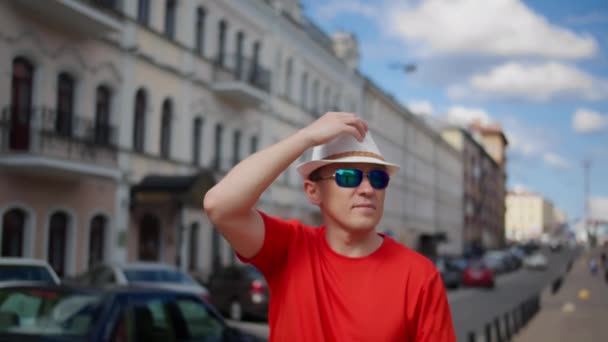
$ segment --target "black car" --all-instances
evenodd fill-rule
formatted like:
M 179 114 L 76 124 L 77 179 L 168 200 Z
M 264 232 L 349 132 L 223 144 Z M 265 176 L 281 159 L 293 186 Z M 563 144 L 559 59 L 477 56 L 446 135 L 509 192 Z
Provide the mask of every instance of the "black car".
M 0 341 L 45 341 L 52 342 L 75 341 L 82 342 L 148 342 L 260 341 L 262 340 L 227 326 L 218 311 L 196 295 L 165 290 L 134 288 L 115 288 L 107 290 L 72 288 L 64 286 L 19 286 L 0 289 Z
M 433 262 L 440 273 L 444 284 L 446 288 L 450 289 L 454 289 L 460 287 L 462 280 L 462 274 L 463 270 L 454 262 L 452 258 L 445 256 L 435 256 L 430 258 Z
M 211 294 L 211 303 L 228 317 L 234 320 L 240 320 L 244 318 L 249 318 L 267 320 L 268 315 L 269 295 L 269 291 L 267 283 L 262 274 L 252 265 L 237 266 L 224 267 L 211 276 L 207 287 Z

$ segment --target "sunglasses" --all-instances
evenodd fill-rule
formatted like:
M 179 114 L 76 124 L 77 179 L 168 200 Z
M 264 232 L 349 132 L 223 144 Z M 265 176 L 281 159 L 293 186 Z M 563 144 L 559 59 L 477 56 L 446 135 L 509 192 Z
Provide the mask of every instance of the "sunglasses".
M 320 180 L 335 179 L 338 186 L 348 188 L 356 188 L 362 183 L 364 174 L 368 179 L 371 186 L 375 189 L 385 189 L 388 185 L 390 178 L 389 174 L 383 170 L 372 170 L 366 173 L 357 169 L 340 169 L 330 176 L 323 176 L 315 177 L 314 181 Z

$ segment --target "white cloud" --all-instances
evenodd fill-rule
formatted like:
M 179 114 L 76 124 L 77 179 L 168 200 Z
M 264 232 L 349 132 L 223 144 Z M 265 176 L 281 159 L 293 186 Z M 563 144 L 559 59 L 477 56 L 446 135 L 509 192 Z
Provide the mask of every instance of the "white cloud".
M 394 34 L 410 43 L 417 44 L 423 53 L 438 54 L 481 54 L 495 56 L 537 56 L 554 58 L 575 59 L 591 57 L 598 52 L 598 43 L 590 34 L 578 34 L 573 31 L 552 24 L 544 17 L 536 13 L 521 0 L 494 0 L 490 1 L 468 0 L 430 0 L 418 2 L 417 6 L 410 6 L 397 1 L 387 14 L 386 27 L 389 33 Z
M 550 152 L 543 154 L 543 161 L 550 166 L 555 167 L 553 168 L 566 169 L 571 168 L 572 166 L 571 162 L 570 162 L 564 158 L 554 153 Z
M 579 108 L 574 114 L 573 117 L 572 124 L 575 131 L 579 133 L 590 133 L 602 131 L 608 129 L 608 116 L 592 110 Z
M 533 65 L 511 62 L 496 67 L 484 74 L 477 74 L 471 77 L 467 84 L 454 85 L 448 88 L 448 96 L 455 98 L 462 98 L 472 96 L 502 97 L 523 99 L 537 101 L 547 101 L 554 98 L 566 96 L 588 100 L 600 100 L 608 97 L 608 81 L 596 79 L 589 74 L 573 66 L 554 62 Z
M 512 187 L 512 191 L 518 193 L 526 193 L 530 192 L 529 188 L 526 186 L 520 183 L 517 183 Z
M 490 116 L 485 110 L 477 108 L 469 108 L 461 106 L 454 106 L 449 108 L 447 112 L 447 120 L 452 123 L 464 126 L 466 126 L 475 121 L 478 121 L 482 124 L 488 124 L 493 122 Z
M 433 106 L 431 102 L 427 100 L 413 100 L 407 104 L 407 106 L 411 112 L 418 115 L 425 116 L 431 116 L 434 114 L 434 110 Z

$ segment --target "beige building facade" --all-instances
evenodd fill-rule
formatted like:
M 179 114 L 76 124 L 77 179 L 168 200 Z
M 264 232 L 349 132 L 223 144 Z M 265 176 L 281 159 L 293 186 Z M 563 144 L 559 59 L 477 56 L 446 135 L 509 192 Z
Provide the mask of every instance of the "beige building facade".
M 508 192 L 506 200 L 506 208 L 507 208 L 505 220 L 506 231 L 508 239 L 514 241 L 524 241 L 532 239 L 540 239 L 544 233 L 551 233 L 555 225 L 555 210 L 552 202 L 538 194 L 526 192 Z
M 75 274 L 100 261 L 125 261 L 148 260 L 179 264 L 184 269 L 207 274 L 221 265 L 237 262 L 233 252 L 209 222 L 201 208 L 203 194 L 240 159 L 297 131 L 326 111 L 335 109 L 360 113 L 372 122 L 372 129 L 382 150 L 402 164 L 404 171 L 395 179 L 385 221 L 377 228 L 416 249 L 420 235 L 445 232 L 458 252 L 461 220 L 459 176 L 462 166 L 456 152 L 404 110 L 388 100 L 357 71 L 356 41 L 344 34 L 329 38 L 300 13 L 298 1 L 231 0 L 221 1 L 200 0 L 184 1 L 108 0 L 40 1 L 0 2 L 0 104 L 3 110 L 0 125 L 0 227 L 3 256 L 25 256 L 46 259 L 63 275 Z M 296 161 L 261 198 L 259 207 L 273 215 L 298 218 L 311 225 L 320 224 L 319 210 L 308 203 L 301 190 L 302 182 L 295 170 Z M 365 110 L 370 103 L 382 104 L 372 111 Z

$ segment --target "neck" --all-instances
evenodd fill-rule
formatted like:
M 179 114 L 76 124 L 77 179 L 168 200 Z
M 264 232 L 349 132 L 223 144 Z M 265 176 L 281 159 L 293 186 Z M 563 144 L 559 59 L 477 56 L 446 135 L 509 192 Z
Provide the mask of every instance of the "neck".
M 349 231 L 342 228 L 330 225 L 326 225 L 325 238 L 330 248 L 338 254 L 352 258 L 368 256 L 378 249 L 382 245 L 383 239 L 374 229 L 368 231 L 356 232 Z

